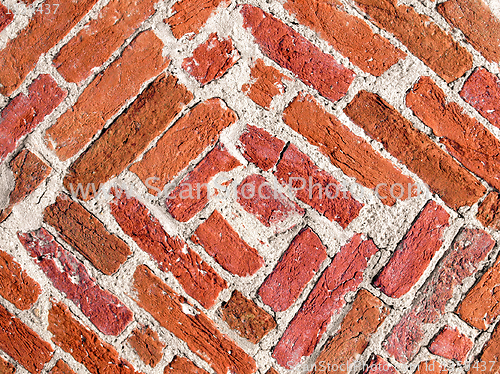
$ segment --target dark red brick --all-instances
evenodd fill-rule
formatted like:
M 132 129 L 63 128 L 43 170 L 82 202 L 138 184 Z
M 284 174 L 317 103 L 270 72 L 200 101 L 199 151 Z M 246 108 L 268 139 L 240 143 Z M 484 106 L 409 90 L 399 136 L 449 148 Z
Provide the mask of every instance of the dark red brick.
M 458 329 L 445 326 L 433 340 L 429 347 L 429 351 L 434 354 L 450 359 L 460 361 L 463 365 L 467 356 L 473 345 L 473 342 L 465 335 L 459 332 Z
M 0 32 L 11 23 L 14 17 L 14 13 L 2 4 L 0 4 Z
M 495 230 L 500 230 L 500 197 L 498 193 L 492 190 L 483 201 L 479 207 L 478 211 L 477 218 L 485 227 L 489 227 Z
M 279 159 L 281 152 L 285 146 L 285 142 L 273 136 L 266 131 L 260 128 L 251 125 L 247 125 L 245 132 L 240 136 L 239 140 L 242 145 L 238 144 L 237 147 L 248 161 L 251 162 L 261 169 L 266 171 L 272 169 Z
M 490 339 L 486 343 L 482 351 L 473 363 L 471 363 L 471 368 L 468 373 L 477 374 L 486 372 L 491 373 L 498 373 L 500 370 L 500 325 L 497 325 Z
M 58 360 L 55 366 L 53 367 L 49 373 L 50 374 L 75 374 L 73 370 L 62 360 Z
M 128 339 L 129 344 L 131 345 L 144 363 L 152 367 L 155 367 L 163 357 L 163 350 L 166 346 L 166 344 L 160 341 L 159 337 L 156 331 L 153 330 L 149 327 L 141 326 L 133 331 L 131 336 Z
M 361 374 L 399 374 L 399 372 L 389 363 L 378 355 L 372 355 L 372 356 L 366 365 L 366 367 Z
M 208 374 L 208 372 L 198 367 L 192 362 L 186 358 L 178 356 L 176 356 L 169 365 L 164 368 L 164 374 L 176 374 L 180 373 L 187 374 Z

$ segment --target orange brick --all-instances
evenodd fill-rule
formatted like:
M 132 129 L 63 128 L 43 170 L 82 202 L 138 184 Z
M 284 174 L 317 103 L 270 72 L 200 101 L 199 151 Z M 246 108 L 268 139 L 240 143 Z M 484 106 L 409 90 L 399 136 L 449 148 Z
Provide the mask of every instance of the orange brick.
M 477 218 L 485 227 L 489 227 L 495 230 L 500 230 L 500 195 L 496 192 L 492 190 L 483 201 L 479 207 L 478 211 Z
M 182 357 L 176 356 L 171 362 L 168 366 L 166 366 L 164 370 L 164 374 L 176 374 L 180 373 L 187 374 L 208 374 L 208 372 L 198 367 L 192 362 L 186 358 Z
M 69 367 L 69 365 L 62 360 L 58 360 L 56 364 L 51 370 L 49 373 L 50 374 L 75 374 L 73 370 Z
M 143 326 L 134 330 L 128 340 L 130 344 L 134 349 L 144 363 L 152 367 L 155 367 L 163 357 L 163 350 L 166 346 L 166 344 L 160 341 L 157 332 L 148 327 Z

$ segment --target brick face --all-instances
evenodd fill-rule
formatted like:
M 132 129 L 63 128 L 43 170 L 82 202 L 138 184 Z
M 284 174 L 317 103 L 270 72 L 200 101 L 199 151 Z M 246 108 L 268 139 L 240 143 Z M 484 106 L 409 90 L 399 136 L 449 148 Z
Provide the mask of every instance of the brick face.
M 160 341 L 159 337 L 156 331 L 153 330 L 149 327 L 141 326 L 143 327 L 136 328 L 128 339 L 129 344 L 131 345 L 144 363 L 152 367 L 155 367 L 163 357 L 163 350 L 166 346 L 166 344 Z
M 485 227 L 489 227 L 495 230 L 500 229 L 500 208 L 499 193 L 492 191 L 487 196 L 480 205 L 478 211 L 477 218 Z
M 56 364 L 49 373 L 52 374 L 74 374 L 74 371 L 62 360 L 58 360 Z
M 0 6 L 0 32 L 11 23 L 14 17 L 13 13 L 6 7 L 2 4 Z
M 458 329 L 445 326 L 434 339 L 430 345 L 428 350 L 432 353 L 449 359 L 453 359 L 464 363 L 468 354 L 474 343 L 465 335 L 459 332 Z
M 273 136 L 266 131 L 260 128 L 251 125 L 247 125 L 246 129 L 239 139 L 241 145 L 238 145 L 239 150 L 245 158 L 263 170 L 269 170 L 273 168 L 280 158 L 281 152 L 285 146 L 285 142 Z
M 208 374 L 208 372 L 198 367 L 192 362 L 184 357 L 176 356 L 169 365 L 164 368 L 164 374 L 174 374 L 178 373 L 193 374 Z
M 487 370 L 493 373 L 497 373 L 500 369 L 500 325 L 497 325 L 490 338 L 486 343 L 482 351 L 478 357 L 471 364 L 471 369 L 468 373 L 474 374 L 478 374 Z M 486 368 L 483 367 L 486 363 Z
M 0 356 L 0 372 L 4 374 L 14 374 L 16 371 L 15 367 L 10 363 L 6 361 L 2 358 Z

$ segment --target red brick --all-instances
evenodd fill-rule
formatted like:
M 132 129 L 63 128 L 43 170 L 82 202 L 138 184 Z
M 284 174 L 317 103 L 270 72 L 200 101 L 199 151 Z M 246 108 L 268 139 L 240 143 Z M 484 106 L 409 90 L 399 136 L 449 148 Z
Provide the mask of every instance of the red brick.
M 69 252 L 62 247 L 49 232 L 42 228 L 37 231 L 26 233 L 18 233 L 18 238 L 31 256 L 57 289 L 65 294 L 67 298 L 74 302 L 97 328 L 106 335 L 119 335 L 133 319 L 133 314 L 119 299 L 108 291 L 101 288 L 89 274 L 84 265 Z
M 226 38 L 219 38 L 217 33 L 212 33 L 205 42 L 201 44 L 193 51 L 193 56 L 183 59 L 182 67 L 199 82 L 202 86 L 212 81 L 221 77 L 239 60 L 240 56 L 239 52 L 233 47 L 232 39 L 230 37 Z
M 138 28 L 140 24 L 154 13 L 154 5 L 157 0 L 112 0 L 102 8 L 97 19 L 93 19 L 58 52 L 53 61 L 59 73 L 69 82 L 78 83 L 88 77 L 93 69 L 100 66 L 109 59 L 114 51 L 118 49 L 131 34 Z M 139 66 L 140 70 L 149 64 L 148 57 L 144 55 Z M 120 86 L 127 86 L 120 81 Z
M 500 325 L 497 325 L 491 337 L 485 345 L 481 353 L 477 358 L 471 365 L 471 370 L 467 373 L 476 374 L 487 372 L 490 373 L 498 373 L 500 370 Z
M 330 55 L 326 54 L 298 33 L 278 19 L 256 7 L 247 4 L 242 6 L 240 10 L 244 19 L 244 27 L 250 30 L 261 49 L 265 54 L 279 65 L 293 73 L 306 84 L 314 88 L 323 96 L 335 102 L 345 95 L 355 76 L 354 72 L 341 65 Z
M 460 96 L 471 105 L 484 117 L 494 125 L 500 128 L 500 100 L 497 98 L 500 97 L 500 79 L 498 79 L 496 75 L 492 74 L 483 68 L 477 68 L 465 82 L 464 86 L 460 92 Z
M 56 202 L 45 209 L 44 220 L 58 231 L 61 238 L 77 250 L 84 256 L 98 269 L 107 275 L 114 274 L 131 253 L 130 249 L 123 240 L 109 233 L 101 222 L 81 205 L 71 200 L 67 195 L 62 194 L 57 197 Z
M 430 17 L 416 12 L 412 7 L 404 5 L 397 5 L 397 0 L 355 0 L 356 4 L 378 25 L 396 36 L 408 49 L 412 53 L 425 63 L 447 82 L 451 82 L 460 77 L 468 70 L 472 68 L 472 55 L 449 35 L 433 22 Z
M 429 351 L 434 354 L 450 359 L 459 361 L 463 364 L 469 352 L 473 345 L 473 342 L 465 335 L 459 332 L 458 329 L 445 326 L 433 340 L 429 347 Z
M 34 191 L 46 178 L 50 173 L 52 169 L 31 152 L 25 149 L 20 152 L 10 163 L 10 168 L 14 175 L 15 182 L 15 186 L 9 195 L 9 203 L 7 207 L 0 211 L 0 222 L 4 221 L 10 214 L 14 206 Z
M 208 374 L 208 372 L 198 367 L 192 362 L 184 357 L 176 356 L 169 365 L 164 368 L 164 374 L 175 374 L 179 373 L 192 374 Z
M 299 151 L 295 145 L 291 144 L 283 154 L 279 162 L 275 175 L 280 182 L 287 186 L 292 186 L 298 199 L 309 205 L 324 215 L 331 221 L 336 221 L 344 229 L 348 226 L 350 222 L 358 216 L 361 209 L 364 205 L 353 198 L 350 192 L 343 190 L 341 184 L 329 174 L 318 168 L 309 157 Z
M 318 147 L 320 151 L 328 157 L 334 166 L 339 168 L 350 177 L 356 178 L 357 182 L 368 188 L 373 189 L 380 185 L 378 192 L 384 204 L 392 206 L 397 200 L 391 196 L 390 187 L 399 184 L 403 186 L 403 193 L 402 200 L 407 199 L 410 192 L 405 190 L 405 186 L 415 183 L 410 177 L 405 176 L 389 161 L 385 159 L 372 148 L 370 144 L 360 137 L 355 135 L 335 117 L 329 113 L 314 100 L 309 94 L 302 93 L 284 110 L 283 119 L 288 126 L 303 136 L 313 145 Z M 401 189 L 394 189 L 394 196 L 400 196 Z
M 229 372 L 236 374 L 249 374 L 256 372 L 256 365 L 253 359 L 249 356 L 231 340 L 218 331 L 214 322 L 209 319 L 204 313 L 191 306 L 186 299 L 178 295 L 157 277 L 144 265 L 140 265 L 135 271 L 133 289 L 136 293 L 136 302 L 153 316 L 161 325 L 187 344 L 189 349 L 207 362 L 217 374 L 225 374 Z
M 267 227 L 273 227 L 276 232 L 286 231 L 290 226 L 296 223 L 287 224 L 286 221 L 291 218 L 304 216 L 305 211 L 295 203 L 290 200 L 283 194 L 272 188 L 272 185 L 262 176 L 257 174 L 253 174 L 244 179 L 238 187 L 238 203 L 248 212 L 252 214 L 263 224 Z
M 387 151 L 397 158 L 429 185 L 431 191 L 439 195 L 446 204 L 454 209 L 467 205 L 473 205 L 485 193 L 485 189 L 475 177 L 457 163 L 451 156 L 446 153 L 426 135 L 418 130 L 398 112 L 380 97 L 375 94 L 361 90 L 344 110 L 347 115 L 370 136 L 383 144 Z
M 225 8 L 232 2 L 227 0 L 179 0 L 170 9 L 175 13 L 164 21 L 169 25 L 174 36 L 178 39 L 189 33 L 197 34 L 211 16 L 215 13 L 218 8 Z
M 467 168 L 496 188 L 500 188 L 500 176 L 498 172 L 500 165 L 500 156 L 494 150 L 500 148 L 500 141 L 477 120 L 463 113 L 463 108 L 454 102 L 449 102 L 443 91 L 428 77 L 422 77 L 409 92 L 406 97 L 406 104 L 425 124 L 431 128 L 442 144 L 446 147 L 447 151 Z
M 449 23 L 458 28 L 463 32 L 469 42 L 490 61 L 496 63 L 500 62 L 500 22 L 490 10 L 487 4 L 481 0 L 450 0 L 436 6 L 438 11 Z
M 192 160 L 199 156 L 207 147 L 215 145 L 222 130 L 237 121 L 237 116 L 235 112 L 226 106 L 223 100 L 216 98 L 212 98 L 197 105 L 169 129 L 157 143 L 155 147 L 146 153 L 142 160 L 130 167 L 130 171 L 136 173 L 147 186 L 150 193 L 158 194 L 169 181 L 182 170 L 186 168 Z
M 148 327 L 143 326 L 139 328 L 136 328 L 128 339 L 129 344 L 131 345 L 144 363 L 152 367 L 155 367 L 163 357 L 163 350 L 166 346 L 166 344 L 160 341 L 157 332 Z
M 448 303 L 452 298 L 455 287 L 462 284 L 463 280 L 475 273 L 478 269 L 480 262 L 484 260 L 490 250 L 494 247 L 495 243 L 486 232 L 476 229 L 464 229 L 456 237 L 451 249 L 444 257 L 418 293 L 410 310 L 407 311 L 393 329 L 384 344 L 385 349 L 400 362 L 405 363 L 413 359 L 419 350 L 425 335 L 424 325 L 436 323 L 443 314 Z
M 125 104 L 128 99 L 139 92 L 142 83 L 152 78 L 158 74 L 169 64 L 170 60 L 162 56 L 163 43 L 158 39 L 152 31 L 147 31 L 138 35 L 115 61 L 104 71 L 98 74 L 94 80 L 87 86 L 74 105 L 58 119 L 56 123 L 46 131 L 45 139 L 48 146 L 55 151 L 59 158 L 64 161 L 78 153 L 93 137 L 97 133 L 101 131 L 107 121 Z M 121 89 L 116 89 L 116 85 L 119 80 Z
M 115 197 L 111 204 L 111 212 L 125 233 L 131 237 L 137 244 L 155 260 L 162 271 L 170 271 L 179 282 L 187 293 L 198 301 L 207 309 L 213 306 L 220 292 L 227 287 L 227 283 L 182 240 L 176 237 L 171 237 L 164 229 L 160 223 L 148 210 L 143 204 L 133 197 L 128 197 L 123 192 L 112 190 Z
M 0 356 L 0 372 L 3 374 L 14 374 L 16 371 L 15 367 L 13 365 L 2 358 Z
M 239 140 L 241 144 L 238 144 L 237 147 L 245 158 L 263 170 L 270 170 L 279 160 L 281 152 L 285 146 L 285 142 L 273 136 L 266 131 L 260 128 L 251 125 L 247 125 L 244 133 L 240 136 Z
M 4 160 L 8 154 L 14 151 L 20 139 L 32 131 L 49 114 L 59 105 L 66 96 L 66 92 L 57 86 L 57 84 L 50 75 L 44 74 L 35 79 L 28 88 L 28 96 L 22 93 L 18 95 L 4 108 L 0 114 L 0 119 L 2 126 L 0 129 L 0 136 L 3 140 L 0 144 L 0 163 Z M 4 65 L 0 72 L 0 83 L 2 73 L 7 69 Z M 0 54 L 1 55 L 5 48 Z
M 392 45 L 388 40 L 373 32 L 363 20 L 357 17 L 346 13 L 342 3 L 337 0 L 316 0 L 312 1 L 300 0 L 287 0 L 284 5 L 286 9 L 294 14 L 300 22 L 315 31 L 332 46 L 353 63 L 365 71 L 376 76 L 380 76 L 400 59 L 406 58 L 406 54 Z
M 500 230 L 500 203 L 499 199 L 500 197 L 497 192 L 491 191 L 483 201 L 479 207 L 478 211 L 477 218 L 485 227 L 489 227 L 495 230 Z
M 399 372 L 389 363 L 378 355 L 372 355 L 365 368 L 362 374 L 399 374 Z
M 98 335 L 81 324 L 72 315 L 67 306 L 62 303 L 53 304 L 49 312 L 48 319 L 49 323 L 48 330 L 53 334 L 52 341 L 66 352 L 72 355 L 75 360 L 83 365 L 93 374 L 113 374 L 135 373 L 133 367 L 126 361 L 120 358 L 116 350 L 109 344 L 101 340 Z
M 270 275 L 266 279 L 263 283 L 258 292 L 263 302 L 277 312 L 285 311 L 294 303 L 327 257 L 326 248 L 322 243 L 319 237 L 308 227 L 300 232 L 293 240 Z
M 360 290 L 353 304 L 351 309 L 343 320 L 339 330 L 327 343 L 316 360 L 315 365 L 311 373 L 347 373 L 353 366 L 368 345 L 371 337 L 389 314 L 389 308 L 381 301 L 366 290 Z
M 209 152 L 205 158 L 187 175 L 173 191 L 169 193 L 165 202 L 166 209 L 176 220 L 183 222 L 187 222 L 203 209 L 209 201 L 208 190 L 208 184 L 219 172 L 227 172 L 241 165 L 239 161 L 231 155 L 220 142 L 213 150 Z
M 36 374 L 41 372 L 45 364 L 51 359 L 53 350 L 49 344 L 41 339 L 38 335 L 21 321 L 9 312 L 2 306 L 0 306 L 0 348 L 7 354 L 21 365 L 32 374 Z
M 348 292 L 355 291 L 363 279 L 363 273 L 370 258 L 376 253 L 377 249 L 372 240 L 364 240 L 361 234 L 356 234 L 350 242 L 343 246 L 333 259 L 331 263 L 321 276 L 318 282 L 287 328 L 274 350 L 272 356 L 277 360 L 278 364 L 288 369 L 297 365 L 303 356 L 310 356 L 333 317 L 339 314 L 346 303 L 345 296 Z
M 83 0 L 76 2 L 72 0 L 59 0 L 57 11 L 46 14 L 46 11 L 42 12 L 35 12 L 26 27 L 19 32 L 16 37 L 8 41 L 5 47 L 0 52 L 0 61 L 2 61 L 2 68 L 0 71 L 0 93 L 4 95 L 9 96 L 19 87 L 29 73 L 36 65 L 41 55 L 46 53 L 60 41 L 90 10 L 97 2 L 97 0 Z M 36 110 L 30 115 L 32 116 L 40 111 Z M 54 103 L 49 100 L 50 109 Z M 47 109 L 42 105 L 42 113 Z
M 49 373 L 50 374 L 75 374 L 73 370 L 62 360 L 58 360 L 56 364 Z
M 28 310 L 37 300 L 41 292 L 41 289 L 38 283 L 33 280 L 10 255 L 0 250 L 0 295 L 21 310 Z
M 285 91 L 284 81 L 290 81 L 292 80 L 273 67 L 266 65 L 262 59 L 257 59 L 253 64 L 251 68 L 251 81 L 242 86 L 242 91 L 247 94 L 252 101 L 265 108 L 270 109 L 273 98 L 278 95 L 283 94 Z
M 2 4 L 0 4 L 0 32 L 11 23 L 14 17 L 13 13 L 6 7 Z
M 64 180 L 64 184 L 67 189 L 73 191 L 80 183 L 86 189 L 92 182 L 96 188 L 121 172 L 144 151 L 148 144 L 162 132 L 193 97 L 191 93 L 182 85 L 177 83 L 177 79 L 170 75 L 161 74 L 154 82 L 149 85 L 120 117 L 107 128 L 104 132 L 72 165 Z M 93 190 L 88 194 L 78 193 L 78 197 L 87 200 L 94 196 Z
M 444 239 L 443 234 L 445 230 L 449 225 L 449 214 L 438 204 L 431 200 L 425 206 L 403 239 L 398 245 L 394 253 L 388 263 L 382 270 L 374 281 L 374 285 L 387 295 L 391 297 L 398 298 L 407 293 L 419 280 L 431 261 L 437 251 L 440 249 Z
M 203 222 L 196 230 L 191 239 L 195 243 L 203 246 L 206 252 L 211 256 L 226 270 L 232 273 L 243 277 L 255 274 L 264 264 L 264 260 L 255 249 L 251 247 L 241 239 L 237 233 L 222 216 L 219 212 L 215 210 L 208 219 Z
M 256 344 L 270 331 L 276 327 L 276 323 L 271 315 L 256 305 L 255 302 L 243 296 L 239 291 L 235 290 L 232 294 L 230 300 L 221 306 L 220 311 L 222 319 L 229 325 L 231 329 L 236 330 L 238 334 L 247 339 L 252 343 Z
M 428 360 L 430 361 L 421 362 L 414 374 L 448 374 L 448 370 L 447 370 L 438 362 L 434 360 Z

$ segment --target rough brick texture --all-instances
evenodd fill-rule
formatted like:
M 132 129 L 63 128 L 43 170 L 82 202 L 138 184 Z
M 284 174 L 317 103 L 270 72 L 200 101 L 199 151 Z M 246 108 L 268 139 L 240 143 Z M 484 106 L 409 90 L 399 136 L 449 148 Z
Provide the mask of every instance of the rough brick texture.
M 492 373 L 497 373 L 500 369 L 500 327 L 498 324 L 490 338 L 485 345 L 481 353 L 477 358 L 471 365 L 471 369 L 468 373 L 474 374 L 478 374 L 486 371 L 487 370 Z
M 242 144 L 237 147 L 245 158 L 263 170 L 269 170 L 274 167 L 280 158 L 281 152 L 285 146 L 285 142 L 273 136 L 266 131 L 260 128 L 251 125 L 247 125 L 246 129 L 239 139 Z
M 0 372 L 4 374 L 14 374 L 16 371 L 15 367 L 12 364 L 0 357 Z
M 156 331 L 153 330 L 149 327 L 141 326 L 133 331 L 131 336 L 128 339 L 129 344 L 131 345 L 144 363 L 152 367 L 155 367 L 163 357 L 163 350 L 166 346 L 166 344 L 160 341 L 159 337 Z
M 480 222 L 485 226 L 496 230 L 500 229 L 500 203 L 499 199 L 500 197 L 497 192 L 491 191 L 483 201 L 479 207 L 477 217 Z
M 169 365 L 164 368 L 164 374 L 175 374 L 179 373 L 192 374 L 208 374 L 208 372 L 198 367 L 191 361 L 183 357 L 176 356 Z
M 0 6 L 0 32 L 11 23 L 14 17 L 13 13 L 6 7 L 2 4 Z
M 56 364 L 49 373 L 52 374 L 74 374 L 74 371 L 69 367 L 67 363 L 66 363 L 62 360 L 58 360 Z
M 468 353 L 472 347 L 473 343 L 467 336 L 459 332 L 458 329 L 445 326 L 433 340 L 429 347 L 429 351 L 434 354 L 450 359 L 453 359 L 464 363 Z

